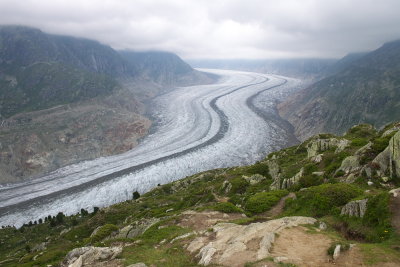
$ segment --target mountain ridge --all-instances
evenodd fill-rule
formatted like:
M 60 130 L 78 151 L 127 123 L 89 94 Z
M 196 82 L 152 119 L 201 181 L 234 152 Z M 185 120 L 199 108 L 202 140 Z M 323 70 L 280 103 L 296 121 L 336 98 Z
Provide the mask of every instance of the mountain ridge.
M 308 137 L 318 132 L 329 132 L 339 134 L 343 133 L 350 126 L 357 123 L 370 123 L 379 127 L 396 120 L 400 115 L 400 108 L 398 104 L 400 100 L 400 52 L 400 41 L 392 41 L 373 51 L 345 64 L 339 71 L 320 80 L 291 97 L 279 106 L 280 114 L 291 122 L 297 130 L 297 136 L 304 140 Z
M 35 177 L 64 166 L 84 160 L 121 153 L 131 149 L 136 145 L 139 139 L 146 135 L 152 121 L 145 117 L 146 107 L 145 102 L 158 94 L 169 90 L 177 86 L 213 82 L 218 78 L 195 70 L 176 55 L 168 52 L 121 52 L 99 42 L 87 39 L 66 36 L 47 34 L 38 29 L 22 26 L 0 26 L 0 183 L 16 182 Z M 132 58 L 124 59 L 126 53 Z

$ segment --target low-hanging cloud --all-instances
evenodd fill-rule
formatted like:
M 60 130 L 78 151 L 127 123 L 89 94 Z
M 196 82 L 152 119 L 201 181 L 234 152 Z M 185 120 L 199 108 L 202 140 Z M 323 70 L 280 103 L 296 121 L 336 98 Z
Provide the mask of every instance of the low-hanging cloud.
M 36 27 L 50 33 L 69 35 L 94 39 L 118 49 L 149 50 L 165 50 L 174 52 L 185 58 L 267 58 L 300 57 L 340 57 L 349 52 L 364 51 L 375 49 L 384 42 L 400 38 L 400 0 L 301 0 L 245 0 L 84 0 L 27 0 L 23 1 L 0 0 L 0 24 L 15 24 Z

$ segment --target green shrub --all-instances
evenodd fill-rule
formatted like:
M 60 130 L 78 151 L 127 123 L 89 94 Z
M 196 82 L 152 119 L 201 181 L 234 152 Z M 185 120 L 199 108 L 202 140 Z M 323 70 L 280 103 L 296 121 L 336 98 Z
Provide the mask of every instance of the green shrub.
M 309 164 L 304 165 L 304 174 L 312 174 L 312 172 L 318 171 L 318 166 L 316 164 L 312 163 L 307 163 Z
M 270 174 L 269 173 L 269 169 L 267 164 L 263 163 L 257 163 L 252 165 L 251 165 L 247 167 L 245 171 L 247 175 L 248 174 L 251 174 L 249 175 L 255 174 L 259 174 L 267 178 L 271 178 Z
M 351 146 L 356 147 L 360 147 L 364 146 L 368 143 L 368 139 L 364 138 L 355 138 L 351 140 Z
M 214 206 L 213 207 L 214 210 L 219 211 L 225 213 L 242 213 L 242 210 L 231 203 L 227 202 L 222 202 L 224 203 L 219 203 Z
M 375 136 L 377 132 L 376 133 L 376 129 L 371 125 L 367 124 L 361 124 L 351 128 L 346 134 L 345 137 L 350 138 L 371 138 Z
M 105 225 L 104 225 L 99 229 L 97 231 L 95 235 L 94 235 L 90 238 L 90 242 L 93 243 L 98 242 L 110 235 L 113 232 L 118 230 L 118 227 L 112 224 L 107 224 Z
M 310 175 L 306 175 L 302 176 L 299 180 L 299 188 L 307 188 L 307 187 L 319 185 L 323 183 L 323 179 L 322 177 L 317 175 L 312 175 L 312 174 Z
M 134 191 L 136 192 L 133 192 L 132 197 L 133 200 L 139 199 L 140 197 L 140 193 L 138 191 Z
M 188 232 L 188 229 L 183 228 L 175 225 L 169 225 L 162 228 L 159 226 L 162 226 L 162 222 L 155 224 L 145 231 L 141 237 L 146 243 L 157 244 L 161 241 L 165 239 L 172 239 L 175 237 Z
M 363 218 L 363 224 L 366 226 L 371 227 L 375 230 L 366 234 L 367 240 L 375 242 L 381 241 L 389 237 L 392 231 L 390 219 L 389 200 L 390 198 L 388 193 L 385 192 L 372 197 L 368 199 L 366 212 Z
M 363 191 L 356 186 L 351 184 L 338 183 L 336 184 L 323 184 L 316 186 L 309 187 L 307 190 L 298 192 L 297 194 L 298 198 L 288 203 L 286 208 L 288 213 L 291 215 L 303 215 L 320 217 L 326 215 L 339 213 L 340 209 L 338 208 L 344 205 L 352 199 L 363 194 Z
M 266 211 L 273 207 L 282 197 L 288 194 L 288 190 L 277 190 L 279 191 L 275 191 L 258 193 L 250 197 L 247 201 L 245 207 L 246 210 L 253 213 L 261 213 Z
M 232 187 L 229 193 L 232 194 L 242 194 L 246 192 L 246 188 L 250 185 L 249 184 L 246 180 L 241 177 L 236 177 L 234 178 L 229 180 L 229 181 L 232 185 Z
M 376 154 L 382 152 L 389 144 L 390 139 L 398 132 L 395 131 L 384 137 L 379 137 L 372 140 L 372 143 L 371 148 Z

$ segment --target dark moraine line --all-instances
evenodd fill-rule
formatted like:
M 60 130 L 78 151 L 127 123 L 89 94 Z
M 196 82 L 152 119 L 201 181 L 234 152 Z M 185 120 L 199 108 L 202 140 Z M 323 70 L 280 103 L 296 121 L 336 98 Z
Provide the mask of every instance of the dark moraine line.
M 288 82 L 287 80 L 283 78 L 278 78 L 283 80 L 283 82 L 277 85 L 258 92 L 257 94 L 251 96 L 246 100 L 246 104 L 253 112 L 266 121 L 271 121 L 283 129 L 285 129 L 288 134 L 289 132 L 289 135 L 286 143 L 285 146 L 289 146 L 294 145 L 300 143 L 300 142 L 297 138 L 294 133 L 294 128 L 292 124 L 280 117 L 278 112 L 276 109 L 276 114 L 277 115 L 268 113 L 270 114 L 265 113 L 262 109 L 259 108 L 254 105 L 254 100 L 261 94 L 266 91 L 283 85 L 287 83 Z
M 217 142 L 224 137 L 229 128 L 229 124 L 228 119 L 224 112 L 217 107 L 216 102 L 221 98 L 237 91 L 252 86 L 262 84 L 268 81 L 270 79 L 262 77 L 264 80 L 260 82 L 254 83 L 239 87 L 231 91 L 214 98 L 210 103 L 210 107 L 215 111 L 221 120 L 221 124 L 217 133 L 207 141 L 191 148 L 162 157 L 137 165 L 117 171 L 113 173 L 95 179 L 82 184 L 78 185 L 42 196 L 31 199 L 11 205 L 4 207 L 0 207 L 0 217 L 7 215 L 10 212 L 16 209 L 23 210 L 27 209 L 32 206 L 34 206 L 39 202 L 45 202 L 49 203 L 55 196 L 64 196 L 76 192 L 82 191 L 95 185 L 100 184 L 109 180 L 115 178 L 140 170 L 154 164 L 156 164 L 169 159 L 179 157 L 188 153 L 190 153 Z M 281 85 L 268 87 L 264 91 L 278 87 Z
M 36 185 L 59 179 L 59 177 L 55 176 L 55 177 L 51 179 L 41 180 L 36 180 L 34 179 L 27 184 L 23 184 L 14 186 L 6 189 L 1 189 L 0 187 L 0 193 L 16 189 L 27 186 Z M 149 131 L 149 134 L 156 132 L 157 130 L 158 125 L 152 125 L 152 126 Z M 152 116 L 151 113 L 146 113 L 146 116 L 151 120 L 156 122 L 157 118 Z M 205 137 L 208 133 L 211 127 L 211 125 L 210 124 L 206 132 L 206 133 L 197 140 L 194 141 L 194 142 L 199 140 Z M 241 88 L 237 88 L 232 91 L 231 91 L 226 94 L 220 96 L 218 97 L 224 96 L 233 92 L 239 89 L 243 88 L 242 86 Z M 76 173 L 78 173 L 81 171 L 75 171 L 67 174 L 70 176 Z M 166 92 L 159 95 L 157 96 L 161 96 L 169 93 L 170 92 Z M 100 172 L 94 172 L 90 174 L 92 175 L 96 175 Z M 52 173 L 49 173 L 39 177 L 35 177 L 38 178 L 43 177 Z M 208 118 L 209 117 L 211 117 L 210 112 L 207 111 Z M 251 86 L 257 84 L 256 82 L 255 84 L 245 85 L 247 86 Z M 167 143 L 166 145 L 156 148 L 158 149 L 168 145 Z M 253 82 L 257 78 L 253 78 L 251 82 Z M 175 154 L 172 154 L 165 157 L 173 156 Z M 119 165 L 115 165 L 114 168 L 119 167 Z M 149 104 L 151 102 L 147 101 L 145 103 Z M 99 179 L 107 176 L 103 176 L 98 178 Z M 124 170 L 119 170 L 121 171 L 128 170 L 126 169 L 122 169 Z M 0 208 L 0 216 L 1 214 L 1 206 Z M 164 156 L 163 158 L 159 158 L 161 159 L 165 158 Z M 138 166 L 142 166 L 140 165 L 135 165 Z M 8 199 L 4 199 L 4 200 L 8 200 L 9 198 Z M 220 119 L 222 119 L 221 116 Z M 58 192 L 53 192 L 56 193 Z

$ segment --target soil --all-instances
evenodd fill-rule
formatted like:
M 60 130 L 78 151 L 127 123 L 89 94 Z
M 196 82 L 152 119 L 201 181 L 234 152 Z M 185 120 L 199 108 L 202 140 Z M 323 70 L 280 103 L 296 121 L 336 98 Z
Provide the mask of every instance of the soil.
M 208 211 L 200 212 L 188 211 L 183 213 L 178 221 L 178 225 L 182 227 L 187 227 L 193 229 L 197 231 L 206 230 L 213 226 L 217 223 L 222 222 L 226 222 L 242 218 L 246 215 L 238 213 L 233 213 L 227 214 L 215 211 Z
M 296 198 L 296 195 L 292 192 L 286 196 L 280 199 L 280 201 L 273 207 L 268 211 L 263 214 L 260 215 L 263 216 L 264 216 L 268 218 L 272 218 L 282 213 L 284 208 L 286 199 L 291 198 Z

